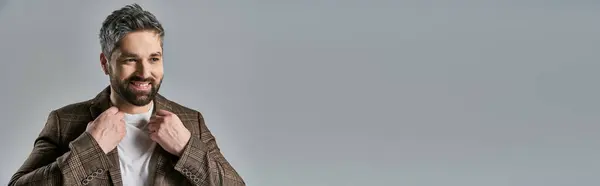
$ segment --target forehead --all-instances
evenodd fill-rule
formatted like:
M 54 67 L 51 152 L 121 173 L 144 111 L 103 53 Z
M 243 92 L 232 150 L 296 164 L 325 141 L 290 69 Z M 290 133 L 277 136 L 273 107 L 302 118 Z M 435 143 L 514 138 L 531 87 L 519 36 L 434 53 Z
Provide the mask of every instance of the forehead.
M 126 34 L 119 43 L 119 47 L 115 51 L 117 55 L 126 54 L 131 54 L 141 56 L 148 56 L 154 53 L 162 52 L 161 40 L 160 35 L 155 32 L 151 31 L 137 31 Z

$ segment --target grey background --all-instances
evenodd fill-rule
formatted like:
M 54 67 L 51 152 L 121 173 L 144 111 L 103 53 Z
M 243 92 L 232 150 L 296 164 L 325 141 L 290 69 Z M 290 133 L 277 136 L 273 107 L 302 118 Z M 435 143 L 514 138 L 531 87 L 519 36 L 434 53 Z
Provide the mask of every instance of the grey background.
M 599 2 L 580 0 L 561 1 L 521 0 L 432 0 L 428 1 L 340 0 L 253 1 L 249 0 L 194 1 L 193 2 L 137 1 L 145 8 L 153 12 L 166 27 L 165 56 L 165 79 L 161 93 L 171 99 L 202 112 L 223 153 L 249 185 L 264 186 L 396 185 L 525 186 L 600 185 L 600 137 L 598 133 L 600 117 L 599 58 Z M 103 75 L 98 61 L 100 49 L 97 34 L 103 19 L 112 11 L 134 1 L 91 2 L 87 1 L 13 1 L 0 1 L 1 110 L 2 126 L 0 140 L 5 151 L 1 156 L 0 181 L 5 184 L 27 156 L 50 111 L 70 103 L 90 99 L 108 84 L 108 77 Z

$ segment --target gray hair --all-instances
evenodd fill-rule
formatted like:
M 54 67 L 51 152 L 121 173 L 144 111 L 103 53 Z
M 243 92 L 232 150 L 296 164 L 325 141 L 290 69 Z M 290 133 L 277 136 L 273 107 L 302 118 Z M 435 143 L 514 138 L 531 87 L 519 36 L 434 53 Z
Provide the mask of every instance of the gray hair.
M 151 30 L 160 35 L 161 45 L 162 47 L 162 41 L 164 37 L 164 29 L 160 23 L 153 14 L 145 10 L 139 5 L 134 3 L 126 6 L 118 10 L 113 11 L 104 21 L 100 30 L 99 37 L 102 51 L 108 60 L 110 60 L 113 52 L 120 44 L 120 40 L 127 34 L 131 32 L 145 30 Z

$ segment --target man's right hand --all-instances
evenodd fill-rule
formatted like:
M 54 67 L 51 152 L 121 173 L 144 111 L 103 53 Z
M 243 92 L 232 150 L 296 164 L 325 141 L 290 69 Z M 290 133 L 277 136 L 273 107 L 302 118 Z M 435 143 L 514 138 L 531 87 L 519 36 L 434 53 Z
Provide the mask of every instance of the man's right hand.
M 108 109 L 102 113 L 92 122 L 88 123 L 86 130 L 96 141 L 103 150 L 105 154 L 113 150 L 124 137 L 126 133 L 124 118 L 124 113 L 118 110 L 118 108 L 113 106 Z

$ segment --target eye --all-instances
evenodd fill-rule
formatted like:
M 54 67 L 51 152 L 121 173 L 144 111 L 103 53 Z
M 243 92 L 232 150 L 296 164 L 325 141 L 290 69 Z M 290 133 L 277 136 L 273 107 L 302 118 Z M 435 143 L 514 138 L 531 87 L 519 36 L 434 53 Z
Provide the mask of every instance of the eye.
M 134 62 L 138 61 L 134 58 L 129 58 L 127 59 L 123 60 L 126 62 Z
M 160 61 L 160 58 L 152 58 L 151 60 L 154 62 Z

